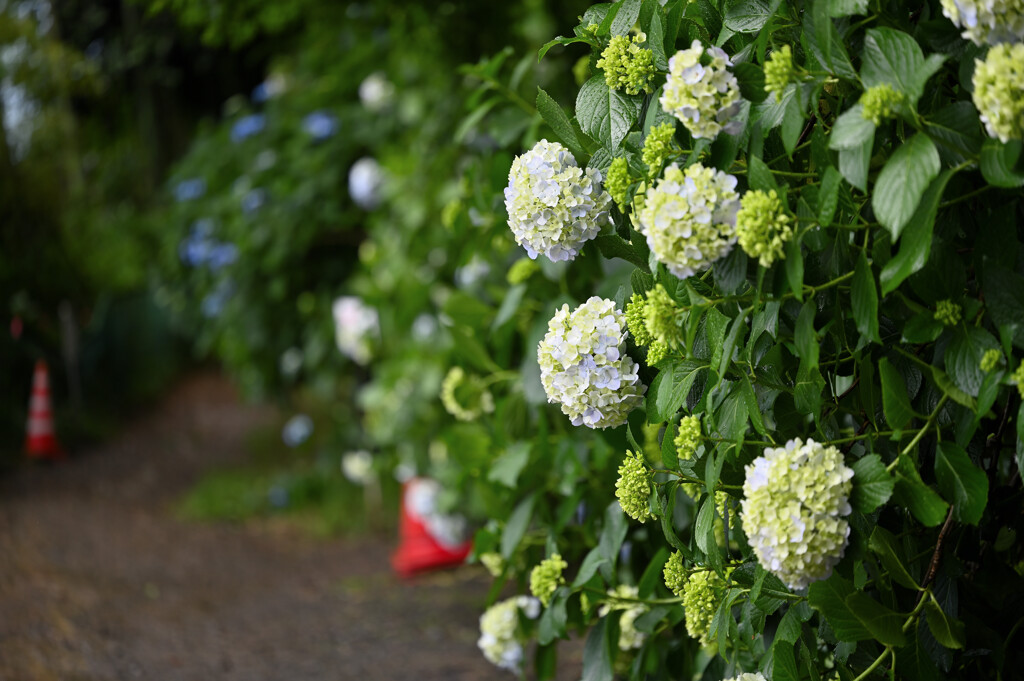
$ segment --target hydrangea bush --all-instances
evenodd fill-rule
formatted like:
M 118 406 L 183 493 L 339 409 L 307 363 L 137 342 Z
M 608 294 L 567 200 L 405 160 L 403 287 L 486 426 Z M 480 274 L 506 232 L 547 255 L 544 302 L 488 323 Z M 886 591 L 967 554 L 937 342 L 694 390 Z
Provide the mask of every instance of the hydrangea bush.
M 493 268 L 476 306 L 460 299 L 452 328 L 472 341 L 462 362 L 491 382 L 495 410 L 468 423 L 492 456 L 443 469 L 480 518 L 474 553 L 507 589 L 537 595 L 543 603 L 527 654 L 539 679 L 554 676 L 559 640 L 584 636 L 584 679 L 917 679 L 1013 677 L 1024 660 L 1016 642 L 1024 599 L 1021 473 L 1024 457 L 1024 239 L 1022 233 L 1021 13 L 1015 4 L 935 0 L 922 4 L 775 0 L 622 0 L 593 5 L 538 52 L 541 62 L 563 79 L 531 84 L 497 57 L 472 68 L 481 85 L 468 102 L 466 123 L 504 148 L 505 176 L 492 147 L 464 176 L 458 213 Z M 491 115 L 494 100 L 509 106 L 504 116 Z

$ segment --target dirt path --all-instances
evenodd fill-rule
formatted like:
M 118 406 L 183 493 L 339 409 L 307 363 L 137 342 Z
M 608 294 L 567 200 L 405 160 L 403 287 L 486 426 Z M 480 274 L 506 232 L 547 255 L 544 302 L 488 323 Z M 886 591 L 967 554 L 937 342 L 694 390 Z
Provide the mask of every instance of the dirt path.
M 240 405 L 230 387 L 218 377 L 200 376 L 187 380 L 155 411 L 111 443 L 58 466 L 28 470 L 0 483 L 0 679 L 12 681 L 189 680 L 300 681 L 385 679 L 452 680 L 515 678 L 487 664 L 476 648 L 477 622 L 488 584 L 479 571 L 466 568 L 405 583 L 393 577 L 386 562 L 392 543 L 385 539 L 314 541 L 266 526 L 195 525 L 174 519 L 170 505 L 207 467 L 244 460 L 243 438 L 248 430 L 274 416 L 265 408 Z

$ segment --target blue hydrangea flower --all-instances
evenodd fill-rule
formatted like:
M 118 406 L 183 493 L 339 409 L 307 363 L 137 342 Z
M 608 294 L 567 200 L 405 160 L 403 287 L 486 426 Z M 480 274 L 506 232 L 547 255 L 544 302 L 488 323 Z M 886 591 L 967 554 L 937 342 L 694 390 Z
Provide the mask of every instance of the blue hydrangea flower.
M 204 195 L 206 190 L 206 183 L 204 179 L 200 178 L 191 178 L 179 182 L 176 186 L 174 191 L 176 202 L 183 202 L 198 199 Z
M 303 126 L 307 133 L 316 141 L 321 141 L 332 136 L 337 132 L 339 125 L 337 118 L 331 114 L 323 111 L 316 111 L 307 115 L 304 119 Z
M 267 197 L 267 192 L 261 188 L 257 188 L 246 193 L 241 200 L 241 208 L 244 214 L 251 214 L 263 206 Z
M 235 262 L 238 257 L 238 249 L 233 243 L 221 243 L 213 246 L 210 250 L 207 256 L 207 263 L 210 269 L 215 272 Z
M 228 301 L 234 293 L 234 282 L 230 279 L 223 279 L 217 285 L 214 290 L 205 296 L 201 302 L 201 312 L 204 317 L 209 318 L 213 318 L 218 316 L 222 313 L 225 306 Z
M 250 114 L 239 119 L 233 126 L 231 132 L 231 138 L 233 142 L 238 143 L 249 137 L 259 133 L 266 127 L 266 117 L 262 114 Z

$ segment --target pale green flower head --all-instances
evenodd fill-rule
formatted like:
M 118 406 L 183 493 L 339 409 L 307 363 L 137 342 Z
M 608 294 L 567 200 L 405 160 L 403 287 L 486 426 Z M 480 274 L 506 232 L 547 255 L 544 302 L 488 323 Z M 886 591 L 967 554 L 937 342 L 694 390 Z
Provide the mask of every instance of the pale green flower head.
M 647 303 L 643 296 L 639 294 L 633 294 L 626 308 L 625 313 L 626 321 L 629 332 L 633 337 L 635 343 L 641 347 L 649 345 L 653 339 L 646 326 L 646 307 Z
M 496 603 L 486 610 L 480 619 L 481 636 L 478 640 L 478 646 L 488 660 L 500 668 L 509 670 L 517 673 L 521 670 L 524 657 L 524 638 L 519 627 L 519 612 L 521 611 L 531 620 L 539 616 L 540 605 L 537 599 L 525 596 L 517 596 Z
M 677 434 L 674 441 L 677 451 L 677 458 L 685 460 L 691 460 L 695 455 L 701 439 L 701 426 L 700 417 L 691 415 L 682 418 L 679 425 Z
M 888 83 L 883 83 L 867 89 L 862 95 L 859 101 L 862 106 L 862 117 L 873 122 L 877 127 L 885 120 L 896 117 L 900 108 L 907 102 L 905 94 L 896 90 Z
M 990 49 L 984 61 L 976 60 L 973 79 L 974 91 L 972 97 L 989 136 L 1000 139 L 1004 143 L 1014 139 L 1024 139 L 1024 43 L 1002 44 Z
M 950 300 L 941 300 L 936 305 L 936 311 L 934 314 L 934 319 L 948 326 L 955 326 L 962 320 L 962 309 L 960 305 Z
M 541 371 L 541 380 L 549 402 L 558 403 L 574 425 L 584 425 L 591 428 L 615 427 L 625 423 L 628 413 L 642 402 L 646 387 L 638 378 L 638 365 L 624 352 L 627 332 L 625 315 L 615 307 L 615 302 L 594 296 L 571 312 L 566 304 L 549 321 L 547 334 L 538 346 L 538 361 Z
M 736 215 L 740 207 L 739 195 L 735 190 L 737 179 L 731 175 L 696 163 L 683 170 L 675 164 L 669 166 L 660 180 L 646 191 L 643 201 L 639 203 L 635 220 L 638 231 L 646 237 L 648 245 L 657 258 L 675 277 L 686 278 L 706 269 L 730 252 L 736 241 Z
M 1024 400 L 1024 360 L 1022 360 L 1020 364 L 1013 374 L 1011 380 L 1016 383 L 1018 391 Z
M 683 345 L 683 334 L 681 326 L 681 319 L 682 311 L 660 283 L 648 292 L 647 302 L 644 312 L 645 325 L 648 332 L 655 341 L 665 344 L 669 348 L 677 348 Z
M 468 374 L 460 367 L 452 367 L 445 377 L 442 383 L 440 396 L 444 407 L 449 414 L 462 421 L 473 421 L 485 413 L 492 413 L 494 409 L 494 400 L 483 379 L 479 376 Z
M 761 565 L 793 589 L 802 589 L 812 582 L 828 578 L 843 555 L 848 541 L 850 527 L 845 517 L 853 511 L 848 501 L 854 472 L 844 464 L 842 455 L 837 448 L 824 446 L 812 440 L 796 439 L 779 448 L 766 448 L 763 455 L 747 465 L 741 514 L 742 527 Z
M 632 40 L 624 36 L 613 36 L 596 64 L 597 68 L 604 69 L 606 83 L 612 89 L 623 90 L 630 95 L 636 95 L 642 92 L 651 93 L 654 89 L 653 81 L 657 73 L 653 53 L 650 49 L 642 48 L 638 45 L 646 40 L 643 36 L 634 36 Z
M 700 641 L 701 645 L 707 646 L 712 643 L 708 636 L 714 616 L 719 607 L 726 588 L 726 583 L 714 570 L 699 570 L 690 573 L 684 585 L 682 596 L 687 631 L 691 637 Z
M 980 363 L 980 369 L 984 372 L 988 373 L 996 369 L 1003 360 L 1003 356 L 1001 351 L 995 348 L 989 348 L 984 354 Z
M 505 566 L 505 562 L 501 554 L 496 552 L 485 552 L 478 557 L 480 561 L 492 576 L 496 578 L 500 576 Z
M 760 265 L 765 268 L 769 267 L 777 260 L 785 257 L 784 252 L 785 244 L 792 236 L 791 218 L 786 212 L 777 192 L 773 189 L 768 192 L 757 190 L 749 191 L 744 194 L 736 218 L 736 233 L 740 245 L 749 256 L 758 258 Z
M 639 587 L 621 584 L 613 590 L 608 592 L 609 600 L 601 606 L 598 612 L 599 616 L 603 617 L 614 611 L 624 611 L 620 618 L 620 634 L 618 642 L 619 649 L 624 651 L 640 649 L 648 635 L 637 630 L 635 626 L 635 620 L 647 611 L 646 605 L 630 600 L 616 600 L 620 599 L 638 599 Z
M 616 157 L 612 162 L 609 168 L 605 184 L 605 187 L 612 199 L 623 213 L 626 211 L 627 196 L 630 182 L 628 163 L 625 157 Z
M 669 349 L 665 343 L 658 341 L 652 341 L 648 349 L 647 360 L 648 365 L 654 366 L 668 355 Z
M 688 573 L 684 565 L 684 560 L 680 551 L 674 551 L 670 556 L 663 569 L 663 575 L 665 584 L 668 589 L 678 597 L 682 597 Z
M 509 183 L 504 192 L 509 225 L 517 243 L 523 246 L 531 260 L 541 253 L 553 261 L 573 260 L 585 242 L 595 238 L 608 219 L 608 210 L 611 200 L 607 192 L 603 190 L 601 173 L 593 168 L 581 169 L 572 154 L 560 144 L 541 140 L 529 151 L 515 159 L 509 172 Z
M 625 459 L 618 469 L 619 478 L 616 483 L 616 496 L 624 513 L 630 517 L 642 523 L 649 519 L 654 517 L 650 510 L 650 496 L 652 491 L 653 473 L 648 467 L 642 453 L 627 451 Z
M 651 128 L 644 142 L 642 153 L 642 160 L 648 167 L 651 174 L 656 173 L 672 151 L 673 140 L 675 132 L 675 123 L 666 122 Z
M 977 45 L 1020 42 L 1024 40 L 1024 0 L 941 0 L 943 14 L 958 27 L 964 29 L 962 36 L 973 41 Z
M 795 82 L 797 74 L 793 66 L 792 51 L 788 44 L 772 52 L 764 66 L 765 86 L 765 91 L 775 95 L 776 101 L 780 100 L 785 89 L 790 83 Z
M 738 81 L 728 68 L 733 63 L 721 48 L 710 46 L 705 49 L 699 40 L 694 40 L 689 49 L 679 51 L 669 59 L 669 72 L 660 101 L 662 108 L 682 122 L 694 138 L 714 139 L 722 131 L 732 134 L 739 134 L 743 123 L 735 118 L 742 107 Z
M 530 576 L 530 590 L 533 595 L 538 598 L 544 607 L 549 607 L 552 597 L 558 586 L 566 583 L 562 573 L 568 566 L 567 562 L 563 560 L 560 554 L 555 553 L 550 557 L 545 559 L 532 569 Z

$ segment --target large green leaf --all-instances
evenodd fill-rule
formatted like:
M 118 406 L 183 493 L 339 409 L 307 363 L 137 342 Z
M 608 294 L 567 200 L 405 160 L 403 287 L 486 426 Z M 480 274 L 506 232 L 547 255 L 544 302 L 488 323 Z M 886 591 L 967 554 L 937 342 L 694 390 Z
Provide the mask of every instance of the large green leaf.
M 598 140 L 612 150 L 617 150 L 623 140 L 639 117 L 641 100 L 610 88 L 606 82 L 603 74 L 598 74 L 589 79 L 581 88 L 576 101 L 576 115 L 583 132 Z
M 772 647 L 773 672 L 772 681 L 799 681 L 800 677 L 794 653 L 794 644 L 781 641 Z
M 611 636 L 607 618 L 601 618 L 591 630 L 587 637 L 583 653 L 583 660 L 582 681 L 613 681 L 614 675 L 612 664 Z
M 864 336 L 876 343 L 880 343 L 878 317 L 878 295 L 873 274 L 865 253 L 861 251 L 858 260 L 851 285 L 851 300 L 854 318 L 859 332 Z
M 858 146 L 839 150 L 839 171 L 852 186 L 866 192 L 868 183 L 868 174 L 873 144 L 873 137 Z
M 839 639 L 847 641 L 858 641 L 872 638 L 871 632 L 851 610 L 846 603 L 847 597 L 854 593 L 853 585 L 835 572 L 827 580 L 811 583 L 808 592 L 808 602 L 811 607 L 821 613 Z
M 935 220 L 939 204 L 947 183 L 954 173 L 951 169 L 940 174 L 929 186 L 904 231 L 900 243 L 900 251 L 883 267 L 880 277 L 883 296 L 895 290 L 907 277 L 923 268 L 927 261 L 930 253 Z
M 846 604 L 855 617 L 859 620 L 875 639 L 886 645 L 895 646 L 903 646 L 906 642 L 906 638 L 902 630 L 903 617 L 897 613 L 887 608 L 863 592 L 856 591 L 846 597 Z
M 866 514 L 873 511 L 888 500 L 892 494 L 895 483 L 878 454 L 871 454 L 863 457 L 852 464 L 854 472 L 853 487 L 851 498 L 852 505 L 859 511 Z
M 501 554 L 506 560 L 511 558 L 521 541 L 531 521 L 536 496 L 532 494 L 521 501 L 509 517 L 501 537 Z
M 632 28 L 638 19 L 642 3 L 642 0 L 621 0 L 619 4 L 619 9 L 611 23 L 610 30 L 610 35 L 626 35 Z
M 932 636 L 944 647 L 952 649 L 959 649 L 964 647 L 965 637 L 965 627 L 964 623 L 946 614 L 934 600 L 931 596 L 924 606 L 927 624 Z
M 945 520 L 949 505 L 932 489 L 923 482 L 913 462 L 908 456 L 901 454 L 898 458 L 898 462 L 894 474 L 896 481 L 893 497 L 895 502 L 909 509 L 914 516 L 925 525 L 930 527 L 938 525 Z
M 953 442 L 945 441 L 938 444 L 935 461 L 935 472 L 939 487 L 946 499 L 952 501 L 954 520 L 970 524 L 977 525 L 984 511 L 987 501 L 989 484 L 986 474 L 973 463 L 967 453 Z
M 900 557 L 895 536 L 880 526 L 876 526 L 869 539 L 869 547 L 878 555 L 879 559 L 894 581 L 910 589 L 918 590 L 919 586 L 904 565 Z
M 999 344 L 993 336 L 981 328 L 972 326 L 968 327 L 959 326 L 955 331 L 945 355 L 945 366 L 947 374 L 951 377 L 957 387 L 972 397 L 977 397 L 983 380 L 986 374 L 980 367 L 983 356 L 988 349 L 999 349 Z
M 723 12 L 723 21 L 726 28 L 737 33 L 751 33 L 760 31 L 780 5 L 781 0 L 726 0 Z
M 581 144 L 571 123 L 559 104 L 552 99 L 544 90 L 538 87 L 536 102 L 537 108 L 542 117 L 558 138 L 570 151 L 581 165 L 585 162 L 587 155 Z
M 853 149 L 863 146 L 865 143 L 873 140 L 876 128 L 873 122 L 863 116 L 863 107 L 859 103 L 852 106 L 839 116 L 834 125 L 829 140 L 829 148 L 834 150 Z
M 939 69 L 944 59 L 942 55 L 932 54 L 926 60 L 918 43 L 908 33 L 888 28 L 878 28 L 867 30 L 862 53 L 861 80 L 868 88 L 886 83 L 907 95 L 910 102 L 914 104 L 924 91 L 924 86 L 929 77 Z
M 876 180 L 872 197 L 872 207 L 880 222 L 889 229 L 894 242 L 898 239 L 904 227 L 914 214 L 926 189 L 940 171 L 940 160 L 937 149 L 931 139 L 919 132 L 898 148 L 889 159 Z
M 890 427 L 894 430 L 903 430 L 910 422 L 915 413 L 910 404 L 909 397 L 905 381 L 901 373 L 891 364 L 887 358 L 882 358 L 878 365 L 882 386 L 883 411 Z
M 980 165 L 983 176 L 989 183 L 999 187 L 1014 188 L 1024 185 L 1024 173 L 1018 167 L 1022 151 L 1024 147 L 1020 141 L 1012 140 L 1006 144 L 997 140 L 989 138 L 985 140 L 981 152 Z
M 691 360 L 682 360 L 670 364 L 662 369 L 649 388 L 648 401 L 648 420 L 652 423 L 658 423 L 670 420 L 683 404 L 700 371 L 707 369 L 707 364 Z

